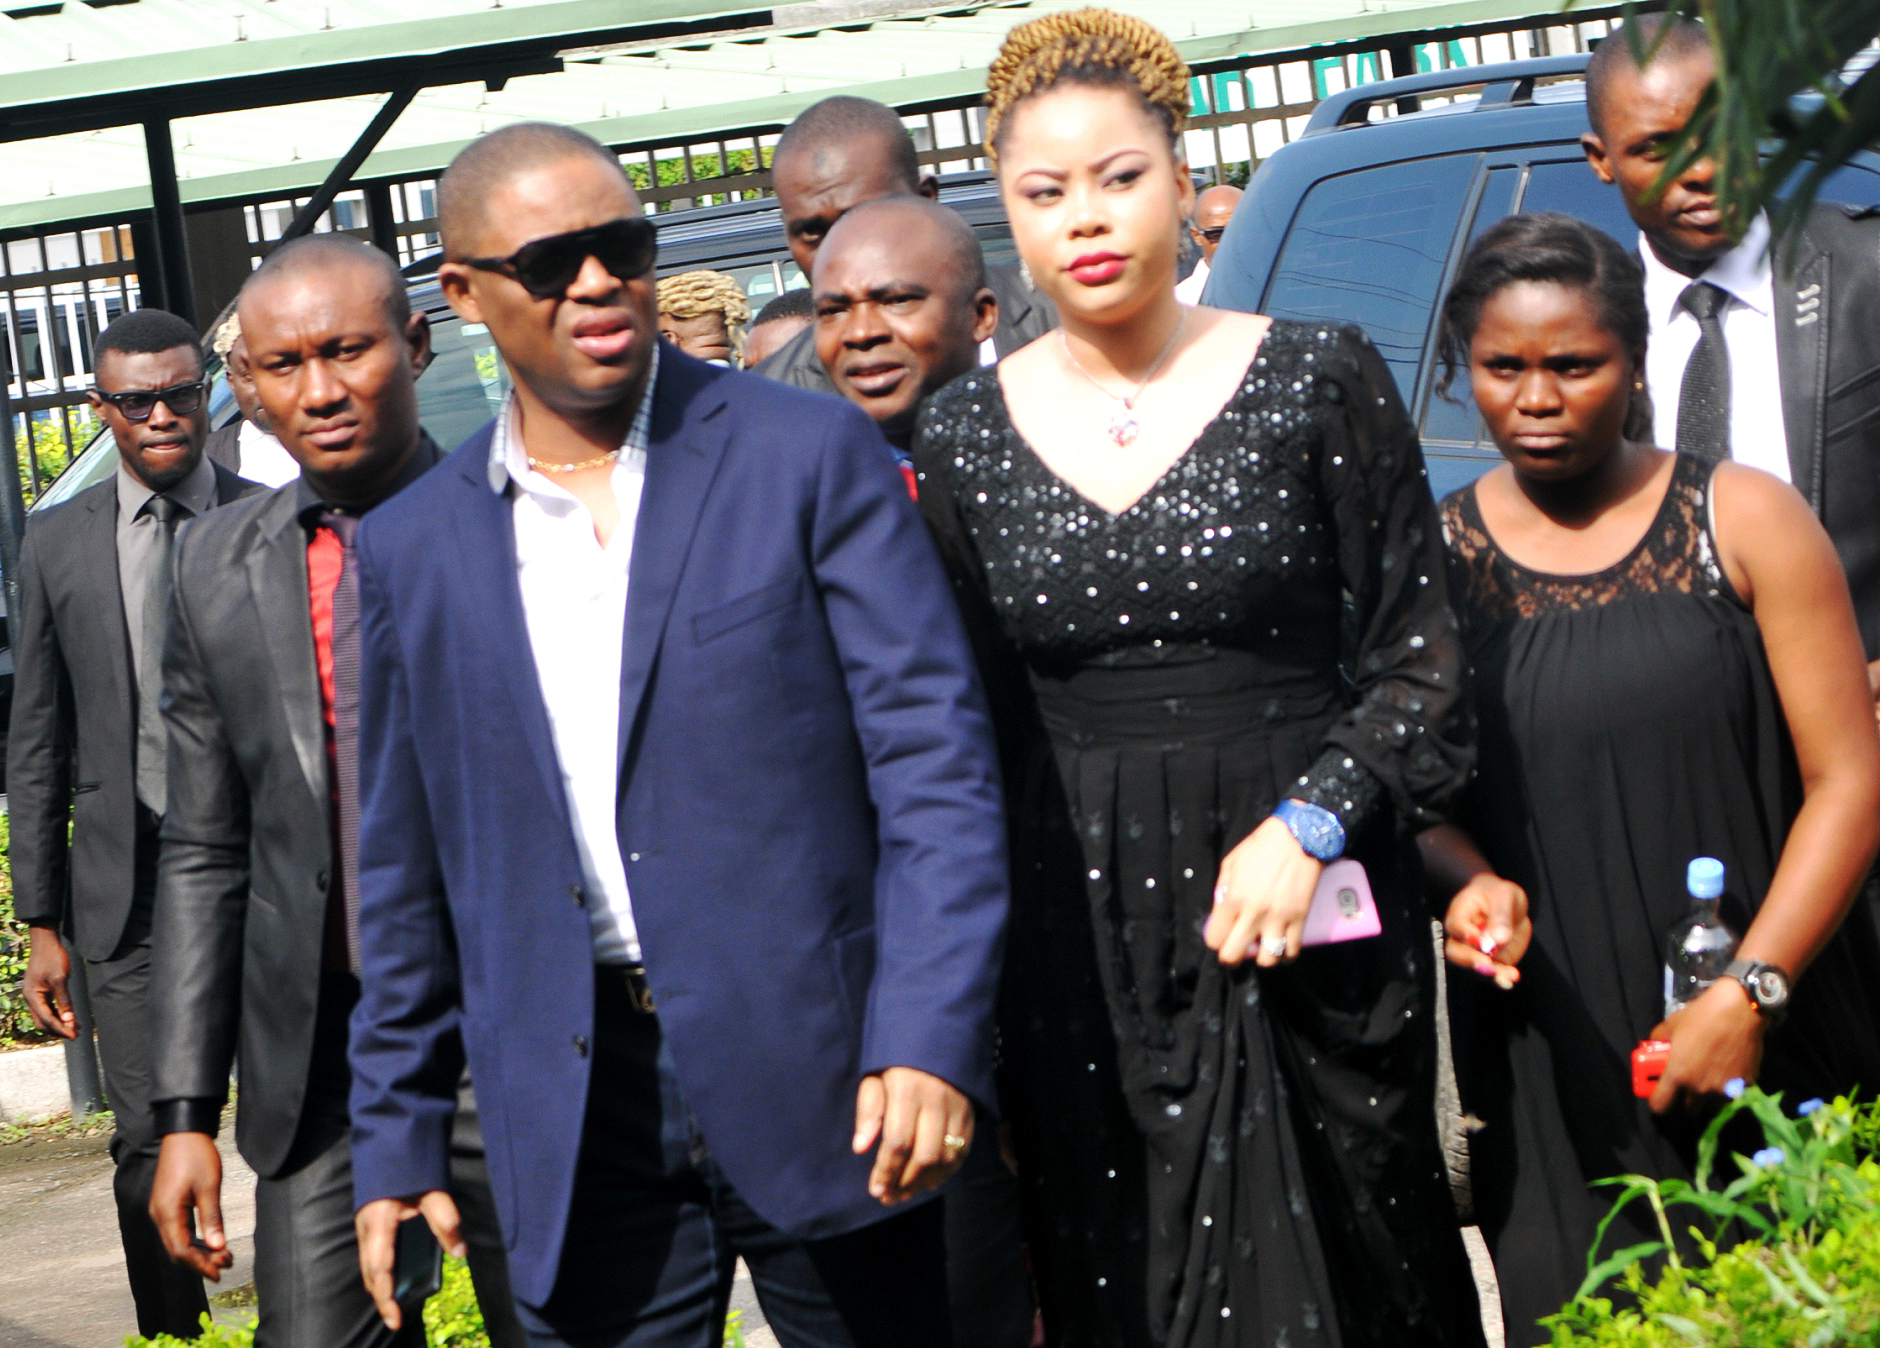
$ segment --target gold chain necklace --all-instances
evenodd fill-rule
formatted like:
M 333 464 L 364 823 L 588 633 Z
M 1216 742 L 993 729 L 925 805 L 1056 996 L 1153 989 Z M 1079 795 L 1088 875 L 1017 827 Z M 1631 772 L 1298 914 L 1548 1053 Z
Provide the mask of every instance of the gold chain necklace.
M 599 456 L 574 463 L 563 463 L 539 460 L 532 456 L 524 454 L 530 466 L 538 471 L 554 475 L 570 474 L 616 462 L 619 450 L 607 452 Z

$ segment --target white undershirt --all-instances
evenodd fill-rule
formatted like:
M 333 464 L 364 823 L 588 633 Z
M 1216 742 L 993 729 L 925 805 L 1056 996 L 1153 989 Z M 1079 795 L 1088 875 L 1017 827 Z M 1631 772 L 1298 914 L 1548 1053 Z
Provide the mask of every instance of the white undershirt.
M 1789 481 L 1791 473 L 1780 392 L 1771 266 L 1767 254 L 1770 230 L 1767 218 L 1759 216 L 1740 245 L 1716 259 L 1699 278 L 1687 278 L 1662 262 L 1642 234 L 1639 244 L 1645 272 L 1645 292 L 1651 326 L 1645 373 L 1654 408 L 1655 437 L 1660 447 L 1675 448 L 1680 392 L 1686 366 L 1700 336 L 1699 321 L 1677 301 L 1694 279 L 1701 279 L 1727 292 L 1730 298 L 1720 315 L 1730 366 L 1731 458 Z
M 1178 282 L 1175 287 L 1175 296 L 1179 303 L 1190 306 L 1198 306 L 1211 270 L 1208 261 L 1204 258 L 1198 261 L 1194 269 L 1188 277 Z
M 518 575 L 526 624 L 586 885 L 595 961 L 604 964 L 640 963 L 641 953 L 617 831 L 618 741 L 621 678 L 630 562 L 646 464 L 646 444 L 657 364 L 656 355 L 638 415 L 610 478 L 620 520 L 606 548 L 599 545 L 592 516 L 570 492 L 529 466 L 513 393 L 499 418 L 490 467 L 491 488 L 508 492 L 513 503 Z
M 279 487 L 300 477 L 301 467 L 275 436 L 244 419 L 238 432 L 239 475 L 268 487 Z

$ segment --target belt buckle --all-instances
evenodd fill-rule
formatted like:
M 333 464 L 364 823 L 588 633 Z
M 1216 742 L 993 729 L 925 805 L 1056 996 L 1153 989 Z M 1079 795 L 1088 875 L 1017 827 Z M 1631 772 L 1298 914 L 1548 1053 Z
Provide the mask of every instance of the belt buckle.
M 631 965 L 624 968 L 626 988 L 630 1002 L 635 1010 L 643 1014 L 653 1014 L 656 1010 L 656 1001 L 646 977 L 644 965 Z

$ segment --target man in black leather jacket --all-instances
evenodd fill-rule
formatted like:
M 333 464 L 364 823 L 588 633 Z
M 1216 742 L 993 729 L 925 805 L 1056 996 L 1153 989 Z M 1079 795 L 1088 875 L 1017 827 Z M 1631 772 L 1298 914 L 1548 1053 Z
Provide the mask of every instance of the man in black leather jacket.
M 1722 441 L 1707 452 L 1753 463 L 1789 480 L 1809 502 L 1832 537 L 1847 575 L 1874 685 L 1880 691 L 1880 214 L 1823 204 L 1812 213 L 1791 258 L 1778 242 L 1764 256 L 1767 223 L 1758 218 L 1744 241 L 1729 236 L 1717 207 L 1714 163 L 1696 162 L 1654 199 L 1664 148 L 1683 127 L 1717 71 L 1707 32 L 1700 25 L 1650 16 L 1636 21 L 1643 50 L 1654 53 L 1642 70 L 1623 31 L 1603 41 L 1587 74 L 1590 133 L 1583 139 L 1590 163 L 1603 180 L 1618 186 L 1641 233 L 1648 295 L 1668 294 L 1668 304 L 1652 303 L 1650 374 L 1659 444 L 1703 452 L 1705 424 Z M 1725 347 L 1723 384 L 1693 385 L 1687 362 L 1698 358 L 1710 323 Z M 1683 292 L 1704 290 L 1706 283 L 1722 292 L 1710 320 L 1692 313 Z
M 911 138 L 893 109 L 866 99 L 838 95 L 807 108 L 782 134 L 773 160 L 773 179 L 791 252 L 806 278 L 813 274 L 816 254 L 829 230 L 845 212 L 867 201 L 898 195 L 918 195 L 938 200 L 938 186 L 932 175 L 923 175 Z M 1031 286 L 1017 267 L 987 266 L 987 282 L 999 301 L 999 325 L 986 350 L 981 348 L 982 364 L 1006 355 L 1058 325 L 1054 306 Z M 754 369 L 761 375 L 817 391 L 836 392 L 818 356 L 813 327 L 798 335 Z

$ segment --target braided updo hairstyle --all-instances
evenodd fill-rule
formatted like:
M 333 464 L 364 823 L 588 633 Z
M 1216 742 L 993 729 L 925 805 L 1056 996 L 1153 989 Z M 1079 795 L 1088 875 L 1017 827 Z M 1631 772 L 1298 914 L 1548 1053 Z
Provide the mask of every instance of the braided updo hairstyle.
M 1026 99 L 1066 84 L 1110 86 L 1133 90 L 1167 130 L 1172 144 L 1178 146 L 1190 109 L 1189 70 L 1170 40 L 1150 23 L 1109 9 L 1089 8 L 1049 15 L 1012 29 L 989 70 L 987 98 L 987 151 L 995 164 L 1002 135 L 1012 110 Z
M 695 270 L 659 279 L 656 288 L 656 304 L 659 312 L 680 319 L 699 318 L 711 313 L 722 313 L 733 352 L 741 357 L 745 328 L 751 317 L 749 303 L 742 288 L 732 276 L 710 270 Z

